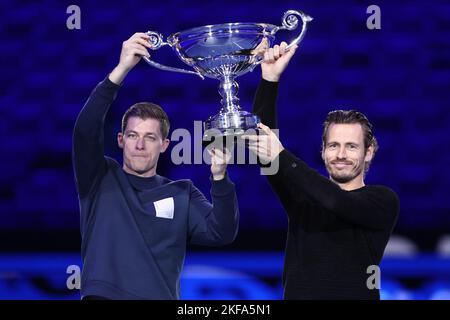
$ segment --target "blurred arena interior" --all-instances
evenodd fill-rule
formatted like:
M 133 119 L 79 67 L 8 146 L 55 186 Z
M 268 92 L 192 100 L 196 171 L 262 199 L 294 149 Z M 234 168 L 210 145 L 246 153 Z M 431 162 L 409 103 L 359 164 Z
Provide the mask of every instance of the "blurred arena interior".
M 280 136 L 286 147 L 324 175 L 325 171 L 319 152 L 322 122 L 329 110 L 352 107 L 363 111 L 373 124 L 380 147 L 365 183 L 387 185 L 398 193 L 401 204 L 400 216 L 382 263 L 381 299 L 450 299 L 450 171 L 446 170 L 450 161 L 450 108 L 449 104 L 450 72 L 450 3 L 446 1 L 376 1 L 382 11 L 382 30 L 369 31 L 366 27 L 368 2 L 355 0 L 331 1 L 262 1 L 166 1 L 158 5 L 143 1 L 77 1 L 82 17 L 80 30 L 67 30 L 66 25 L 68 2 L 39 2 L 4 0 L 0 5 L 2 70 L 0 104 L 1 173 L 0 180 L 0 299 L 80 299 L 78 290 L 67 290 L 68 265 L 81 266 L 78 203 L 72 172 L 71 153 L 72 130 L 77 115 L 94 86 L 110 72 L 117 62 L 122 42 L 136 31 L 156 30 L 166 36 L 191 27 L 226 22 L 252 21 L 280 24 L 283 12 L 289 9 L 302 10 L 315 17 L 297 54 L 286 71 L 280 84 L 279 111 Z M 281 278 L 287 221 L 281 205 L 256 166 L 231 165 L 228 173 L 236 185 L 240 203 L 241 225 L 239 236 L 234 243 L 224 248 L 189 247 L 181 283 L 182 299 L 282 299 Z M 172 128 L 193 129 L 193 120 L 204 120 L 219 110 L 218 82 L 153 69 L 141 62 L 128 77 L 108 116 L 105 131 L 105 153 L 122 161 L 115 138 L 123 111 L 134 102 L 150 100 L 162 105 L 171 119 Z M 204 194 L 209 195 L 209 168 L 205 165 L 173 165 L 170 160 L 170 149 L 160 159 L 158 173 L 173 179 L 190 178 Z M 249 111 L 260 76 L 259 68 L 238 78 L 240 102 L 243 108 Z M 168 47 L 153 53 L 154 59 L 164 64 L 185 67 Z M 296 34 L 286 32 L 276 39 L 289 41 Z

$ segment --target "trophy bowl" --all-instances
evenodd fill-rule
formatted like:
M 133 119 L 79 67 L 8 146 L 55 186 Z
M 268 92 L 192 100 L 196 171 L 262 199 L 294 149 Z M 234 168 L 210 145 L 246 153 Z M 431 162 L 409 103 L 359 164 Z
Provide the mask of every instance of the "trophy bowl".
M 238 85 L 235 79 L 239 76 L 253 70 L 258 65 L 263 62 L 265 50 L 271 47 L 275 39 L 275 34 L 281 30 L 292 30 L 297 29 L 299 18 L 303 21 L 301 33 L 287 46 L 287 50 L 294 45 L 301 42 L 305 34 L 308 22 L 313 19 L 301 11 L 289 10 L 283 15 L 282 26 L 263 23 L 230 23 L 202 26 L 183 31 L 170 35 L 165 43 L 162 35 L 153 31 L 146 32 L 150 37 L 149 41 L 152 49 L 156 50 L 166 45 L 170 46 L 181 60 L 194 70 L 186 70 L 162 65 L 144 56 L 144 60 L 150 65 L 163 70 L 193 74 L 197 75 L 203 79 L 206 77 L 220 80 L 219 92 L 222 97 L 220 112 L 204 121 L 204 140 L 209 140 L 214 136 L 240 135 L 249 129 L 256 129 L 259 119 L 256 115 L 241 109 L 238 96 Z

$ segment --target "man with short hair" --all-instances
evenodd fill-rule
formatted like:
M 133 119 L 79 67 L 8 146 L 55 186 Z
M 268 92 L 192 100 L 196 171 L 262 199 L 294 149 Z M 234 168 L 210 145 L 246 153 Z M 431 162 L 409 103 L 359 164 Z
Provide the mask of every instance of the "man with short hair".
M 379 286 L 367 280 L 371 275 L 368 271 L 379 265 L 398 216 L 399 202 L 397 195 L 389 188 L 379 185 L 365 185 L 364 178 L 378 146 L 368 119 L 360 112 L 353 110 L 348 111 L 338 110 L 329 113 L 324 124 L 322 143 L 322 156 L 330 179 L 324 177 L 283 147 L 279 139 L 270 128 L 277 128 L 276 115 L 276 100 L 279 79 L 295 52 L 296 46 L 286 53 L 286 42 L 267 51 L 262 66 L 262 79 L 255 97 L 253 112 L 260 116 L 262 122 L 268 125 L 258 124 L 263 134 L 256 136 L 243 136 L 249 140 L 249 149 L 256 153 L 263 163 L 279 161 L 279 169 L 277 173 L 268 177 L 269 182 L 282 203 L 288 215 L 288 230 L 283 275 L 284 299 L 380 299 Z
M 152 103 L 137 103 L 127 110 L 122 119 L 122 130 L 117 137 L 118 145 L 123 151 L 123 166 L 119 165 L 114 159 L 104 156 L 104 124 L 106 115 L 126 75 L 144 56 L 148 56 L 148 36 L 144 33 L 137 33 L 123 43 L 119 64 L 92 92 L 76 121 L 73 137 L 73 161 L 77 190 L 79 194 L 83 269 L 81 283 L 81 294 L 83 299 L 180 299 L 180 274 L 183 266 L 187 243 L 211 246 L 219 246 L 231 243 L 237 235 L 239 214 L 237 199 L 234 186 L 226 173 L 227 161 L 231 158 L 228 150 L 209 150 L 211 157 L 211 186 L 212 205 L 190 180 L 172 181 L 157 174 L 156 170 L 160 153 L 165 152 L 169 144 L 168 134 L 170 126 L 168 117 L 162 108 Z

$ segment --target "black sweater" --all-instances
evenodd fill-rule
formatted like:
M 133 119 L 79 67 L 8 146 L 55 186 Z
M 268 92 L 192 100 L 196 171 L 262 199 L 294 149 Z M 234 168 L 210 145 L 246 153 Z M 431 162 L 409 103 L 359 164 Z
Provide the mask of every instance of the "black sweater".
M 227 176 L 219 181 L 211 181 L 212 205 L 190 180 L 173 181 L 158 175 L 148 178 L 139 177 L 125 173 L 121 167 L 114 159 L 104 156 L 104 138 L 103 134 L 105 117 L 120 87 L 106 78 L 93 91 L 77 119 L 73 139 L 73 161 L 77 190 L 79 194 L 83 269 L 81 283 L 81 296 L 99 296 L 111 299 L 180 299 L 180 275 L 184 261 L 187 243 L 213 246 L 228 244 L 237 236 L 239 212 L 234 185 Z
M 279 198 L 288 215 L 288 231 L 283 274 L 284 299 L 380 299 L 379 290 L 375 289 L 369 290 L 366 283 L 373 272 L 367 273 L 367 268 L 372 265 L 379 265 L 391 233 L 396 222 L 399 210 L 399 201 L 397 195 L 389 188 L 379 185 L 365 186 L 356 190 L 346 191 L 314 170 L 287 150 L 283 150 L 279 155 L 279 172 L 268 177 L 271 186 Z M 256 94 L 253 112 L 261 117 L 261 122 L 272 128 L 277 128 L 276 111 L 276 103 L 278 84 L 262 80 Z

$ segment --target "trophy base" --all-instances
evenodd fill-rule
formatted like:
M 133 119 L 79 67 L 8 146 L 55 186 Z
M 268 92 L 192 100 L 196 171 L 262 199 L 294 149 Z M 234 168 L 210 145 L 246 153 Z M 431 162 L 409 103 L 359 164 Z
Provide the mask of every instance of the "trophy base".
M 214 137 L 234 136 L 238 136 L 244 134 L 246 130 L 253 129 L 257 130 L 257 125 L 260 121 L 259 117 L 251 113 L 241 110 L 237 112 L 220 113 L 216 115 L 211 117 L 205 121 L 204 126 L 204 130 L 203 141 L 210 141 Z

